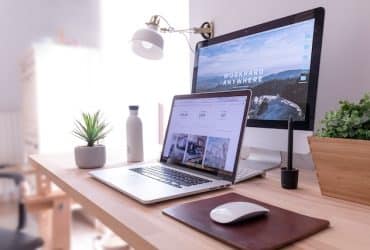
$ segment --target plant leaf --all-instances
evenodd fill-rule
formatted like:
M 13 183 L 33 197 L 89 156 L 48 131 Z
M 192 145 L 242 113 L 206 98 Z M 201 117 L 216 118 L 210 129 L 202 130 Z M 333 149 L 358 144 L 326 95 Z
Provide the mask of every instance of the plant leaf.
M 104 120 L 102 120 L 100 110 L 92 114 L 88 113 L 82 113 L 82 119 L 81 121 L 77 120 L 75 122 L 75 128 L 72 132 L 72 134 L 76 136 L 76 137 L 85 141 L 86 141 L 88 146 L 92 146 L 98 141 L 106 137 L 107 133 L 109 133 L 111 129 L 107 129 L 108 125 Z

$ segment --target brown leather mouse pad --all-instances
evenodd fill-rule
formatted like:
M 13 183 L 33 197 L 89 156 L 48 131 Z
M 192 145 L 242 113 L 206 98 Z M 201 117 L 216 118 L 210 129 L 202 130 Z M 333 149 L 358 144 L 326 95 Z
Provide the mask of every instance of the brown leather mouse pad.
M 163 213 L 183 223 L 208 235 L 240 249 L 275 249 L 280 248 L 319 232 L 329 226 L 329 221 L 306 216 L 245 197 L 236 193 L 230 193 L 211 198 L 183 204 L 164 209 Z M 217 206 L 231 201 L 243 201 L 255 203 L 263 206 L 269 209 L 270 213 L 266 216 L 261 217 L 234 224 L 223 225 L 212 221 L 209 216 L 210 211 Z

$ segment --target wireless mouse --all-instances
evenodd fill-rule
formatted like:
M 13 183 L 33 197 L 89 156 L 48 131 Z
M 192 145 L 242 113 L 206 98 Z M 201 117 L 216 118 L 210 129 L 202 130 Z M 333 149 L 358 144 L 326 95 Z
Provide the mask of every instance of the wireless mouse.
M 210 218 L 214 221 L 218 223 L 225 224 L 238 222 L 258 216 L 263 215 L 269 213 L 269 209 L 265 208 L 262 206 L 253 203 L 245 202 L 229 202 L 216 207 L 210 211 Z

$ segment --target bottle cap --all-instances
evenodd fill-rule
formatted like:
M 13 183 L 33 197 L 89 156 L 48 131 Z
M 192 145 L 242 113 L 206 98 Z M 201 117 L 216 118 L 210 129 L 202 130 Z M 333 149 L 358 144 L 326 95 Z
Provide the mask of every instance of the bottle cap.
M 137 105 L 130 105 L 129 108 L 129 110 L 138 110 L 139 108 L 139 106 Z

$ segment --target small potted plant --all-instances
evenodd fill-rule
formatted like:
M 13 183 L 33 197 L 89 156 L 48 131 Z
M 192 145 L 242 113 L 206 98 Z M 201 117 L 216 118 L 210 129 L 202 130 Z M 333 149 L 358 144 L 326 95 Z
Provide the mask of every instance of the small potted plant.
M 351 103 L 347 101 L 339 101 L 340 105 L 339 110 L 326 113 L 325 117 L 322 122 L 323 126 L 316 136 L 308 137 L 314 163 L 316 169 L 321 191 L 325 195 L 357 202 L 370 205 L 370 93 L 364 96 L 358 103 Z
M 85 141 L 88 145 L 75 147 L 74 153 L 77 166 L 84 169 L 97 168 L 104 166 L 106 159 L 106 150 L 104 145 L 98 144 L 99 140 L 104 139 L 109 131 L 107 128 L 108 125 L 101 117 L 100 111 L 93 114 L 87 113 L 82 113 L 82 121 L 76 120 L 75 124 L 76 127 L 73 133 L 76 137 Z

